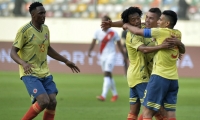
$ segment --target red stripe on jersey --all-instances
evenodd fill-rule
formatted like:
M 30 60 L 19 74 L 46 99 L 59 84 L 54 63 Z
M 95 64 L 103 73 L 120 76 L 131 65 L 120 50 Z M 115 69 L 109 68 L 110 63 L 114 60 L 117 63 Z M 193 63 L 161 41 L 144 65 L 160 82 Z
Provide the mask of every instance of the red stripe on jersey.
M 109 40 L 112 40 L 110 39 L 114 36 L 114 32 L 112 31 L 108 32 L 107 34 L 103 39 L 101 43 L 100 49 L 100 53 L 102 53 L 102 52 Z

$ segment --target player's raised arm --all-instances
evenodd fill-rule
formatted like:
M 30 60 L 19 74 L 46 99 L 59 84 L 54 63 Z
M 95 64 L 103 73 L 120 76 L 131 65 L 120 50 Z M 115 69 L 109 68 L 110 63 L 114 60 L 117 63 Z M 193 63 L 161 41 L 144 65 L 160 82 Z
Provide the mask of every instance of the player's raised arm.
M 102 30 L 107 29 L 111 27 L 122 27 L 123 25 L 123 24 L 122 20 L 113 22 L 110 20 L 108 21 L 102 21 L 101 26 L 101 28 L 104 29 Z

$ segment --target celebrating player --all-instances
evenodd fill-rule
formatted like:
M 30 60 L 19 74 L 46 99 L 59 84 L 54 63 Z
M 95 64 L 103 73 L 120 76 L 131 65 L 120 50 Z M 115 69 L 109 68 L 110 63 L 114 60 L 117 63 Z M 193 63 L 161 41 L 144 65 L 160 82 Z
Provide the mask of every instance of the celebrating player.
M 32 100 L 32 105 L 25 115 L 23 116 L 22 120 L 31 120 L 36 117 L 39 113 L 45 109 L 43 117 L 43 120 L 54 120 L 55 111 L 57 102 L 56 100 L 56 96 L 58 92 L 56 85 L 53 80 L 53 78 L 49 71 L 47 63 L 47 55 L 57 60 L 65 63 L 69 67 L 70 67 L 73 72 L 80 72 L 79 68 L 73 63 L 68 60 L 59 54 L 51 47 L 50 42 L 50 35 L 48 27 L 44 24 L 45 20 L 45 16 L 46 10 L 40 2 L 34 2 L 29 6 L 29 11 L 31 15 L 31 21 L 23 26 L 19 29 L 12 47 L 11 52 L 11 56 L 14 61 L 19 64 L 20 76 L 24 83 Z
M 130 64 L 128 70 L 127 78 L 130 89 L 130 112 L 129 112 L 127 120 L 136 120 L 140 110 L 140 104 L 141 104 L 145 88 L 149 79 L 148 65 L 152 65 L 150 64 L 147 65 L 146 55 L 142 53 L 147 53 L 155 51 L 157 51 L 160 49 L 169 47 L 168 46 L 168 44 L 162 44 L 165 46 L 150 47 L 155 42 L 152 40 L 148 40 L 143 38 L 143 37 L 132 34 L 128 31 L 126 38 L 127 36 L 126 43 Z M 119 27 L 123 25 L 123 23 L 128 23 L 134 26 L 141 27 L 141 19 L 142 12 L 139 8 L 135 7 L 131 7 L 127 9 L 122 13 L 122 19 L 123 21 L 116 22 L 112 22 L 111 26 Z M 161 11 L 157 8 L 151 8 L 151 13 L 156 16 L 160 16 L 161 15 Z M 106 24 L 106 21 L 103 27 L 108 26 L 108 27 L 110 26 Z M 149 23 L 150 26 L 153 23 Z M 149 43 L 147 44 L 145 46 L 145 43 Z M 149 55 L 151 54 L 146 54 Z
M 161 105 L 164 105 L 164 107 L 167 112 L 167 114 L 168 120 L 176 120 L 176 113 L 175 115 L 177 97 L 178 89 L 178 76 L 176 62 L 178 58 L 179 54 L 179 50 L 178 46 L 176 46 L 172 49 L 167 49 L 169 50 L 164 49 L 157 52 L 154 58 L 153 70 L 151 75 L 150 80 L 145 91 L 143 104 L 145 108 L 143 116 L 143 120 L 152 120 L 152 118 L 156 111 L 160 109 Z M 159 28 L 146 29 L 142 29 L 138 28 L 126 23 L 123 26 L 124 29 L 127 29 L 134 34 L 139 35 L 146 37 L 152 37 L 156 39 L 156 41 L 157 45 L 158 45 L 162 44 L 165 39 L 174 36 L 180 40 L 181 40 L 181 33 L 179 30 L 173 29 L 176 24 L 177 20 L 177 15 L 174 11 L 170 10 L 165 10 L 162 14 L 158 22 Z

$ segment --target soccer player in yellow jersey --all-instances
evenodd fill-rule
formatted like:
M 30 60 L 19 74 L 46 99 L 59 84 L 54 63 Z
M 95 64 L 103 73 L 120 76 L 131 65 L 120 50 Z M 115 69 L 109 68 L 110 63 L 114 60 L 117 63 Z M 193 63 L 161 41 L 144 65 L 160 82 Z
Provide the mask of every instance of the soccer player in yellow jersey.
M 178 58 L 179 54 L 179 48 L 180 47 L 176 46 L 172 49 L 168 49 L 159 50 L 156 54 L 154 58 L 153 70 L 151 75 L 150 80 L 145 91 L 143 104 L 145 108 L 143 116 L 143 120 L 152 120 L 152 118 L 156 111 L 158 111 L 162 105 L 164 105 L 164 109 L 168 112 L 167 113 L 168 120 L 176 120 L 176 116 L 175 112 L 176 108 L 177 95 L 179 86 L 178 85 L 178 76 L 176 62 Z M 143 29 L 138 28 L 126 23 L 123 26 L 124 29 L 127 29 L 134 34 L 139 35 L 146 37 L 152 37 L 156 39 L 156 44 L 158 45 L 162 44 L 165 39 L 174 36 L 180 40 L 181 40 L 181 33 L 179 30 L 173 29 L 176 24 L 177 20 L 177 15 L 174 11 L 170 10 L 165 10 L 162 14 L 158 22 L 158 26 L 161 28 Z
M 42 4 L 38 2 L 35 2 L 30 5 L 29 10 L 32 18 L 30 22 L 21 27 L 18 31 L 10 53 L 11 56 L 14 61 L 19 64 L 20 78 L 24 83 L 32 100 L 32 105 L 25 115 L 23 116 L 22 120 L 31 120 L 36 117 L 39 113 L 45 109 L 43 117 L 43 120 L 54 120 L 55 111 L 57 102 L 56 100 L 56 96 L 58 92 L 56 85 L 53 80 L 53 78 L 49 71 L 47 63 L 47 55 L 59 61 L 64 62 L 67 66 L 71 68 L 73 72 L 80 72 L 79 68 L 73 63 L 68 60 L 59 54 L 51 47 L 50 42 L 50 35 L 48 27 L 44 25 L 45 19 L 45 14 L 46 12 Z

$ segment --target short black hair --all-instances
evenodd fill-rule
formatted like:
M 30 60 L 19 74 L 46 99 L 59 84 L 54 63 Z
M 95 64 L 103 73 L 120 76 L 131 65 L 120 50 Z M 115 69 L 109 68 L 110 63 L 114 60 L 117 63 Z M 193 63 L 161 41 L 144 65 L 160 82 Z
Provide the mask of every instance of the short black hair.
M 149 12 L 157 14 L 158 18 L 159 19 L 161 15 L 162 14 L 160 9 L 158 8 L 151 8 L 150 7 Z
M 129 18 L 129 15 L 136 13 L 138 13 L 140 17 L 141 17 L 143 13 L 142 12 L 138 7 L 129 7 L 128 9 L 124 10 L 122 14 L 121 13 L 121 18 L 123 21 L 123 23 L 128 23 L 129 21 L 128 16 Z
M 106 15 L 102 17 L 107 21 L 111 20 L 112 19 L 108 16 Z
M 33 2 L 29 7 L 29 11 L 31 14 L 32 10 L 35 10 L 37 8 L 35 7 L 42 6 L 43 6 L 43 4 L 39 2 Z
M 172 27 L 173 28 L 176 24 L 178 19 L 177 15 L 174 11 L 170 10 L 165 10 L 165 12 L 164 10 L 162 14 L 164 15 L 169 19 L 170 23 L 170 27 Z

